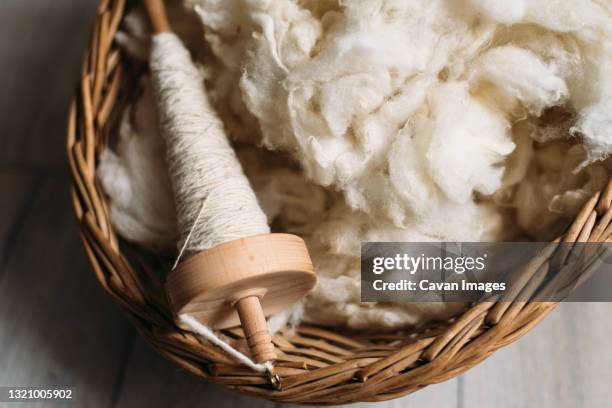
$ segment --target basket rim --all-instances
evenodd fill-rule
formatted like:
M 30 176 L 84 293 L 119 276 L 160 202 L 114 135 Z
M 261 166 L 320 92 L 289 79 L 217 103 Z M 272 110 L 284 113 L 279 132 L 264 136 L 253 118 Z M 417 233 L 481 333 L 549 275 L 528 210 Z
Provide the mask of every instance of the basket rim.
M 366 334 L 301 324 L 294 332 L 283 330 L 272 339 L 280 355 L 276 370 L 282 381 L 282 390 L 274 389 L 264 374 L 254 373 L 234 362 L 218 348 L 177 327 L 173 321 L 162 282 L 153 271 L 161 267 L 160 261 L 130 244 L 120 241 L 111 224 L 105 195 L 95 177 L 96 165 L 128 99 L 130 62 L 113 41 L 127 8 L 135 3 L 124 0 L 101 0 L 88 45 L 84 54 L 80 80 L 69 110 L 66 145 L 72 187 L 71 197 L 84 248 L 97 279 L 106 292 L 119 304 L 139 333 L 159 353 L 184 369 L 206 380 L 221 384 L 244 393 L 286 403 L 335 405 L 356 402 L 376 402 L 401 397 L 429 385 L 455 377 L 487 358 L 496 350 L 517 340 L 534 327 L 555 308 L 557 302 L 490 302 L 473 305 L 447 325 L 421 328 L 418 332 L 373 333 Z M 591 196 L 568 229 L 559 239 L 569 243 L 593 240 L 610 240 L 610 236 L 601 236 L 601 231 L 608 231 L 612 210 L 612 178 L 603 190 Z M 243 334 L 239 328 L 222 331 L 236 347 L 244 347 Z

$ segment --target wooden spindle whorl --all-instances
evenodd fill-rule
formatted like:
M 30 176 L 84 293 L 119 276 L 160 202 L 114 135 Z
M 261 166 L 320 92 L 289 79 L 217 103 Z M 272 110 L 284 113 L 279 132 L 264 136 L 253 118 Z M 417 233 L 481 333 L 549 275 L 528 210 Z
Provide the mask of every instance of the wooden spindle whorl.
M 283 310 L 300 299 L 315 286 L 316 280 L 314 269 L 305 244 L 301 238 L 290 234 L 262 234 L 224 243 L 205 251 L 195 254 L 181 263 L 167 278 L 166 286 L 171 303 L 176 314 L 189 314 L 203 323 L 213 329 L 223 329 L 241 324 L 254 359 L 258 362 L 273 360 L 273 348 L 266 324 L 265 317 Z

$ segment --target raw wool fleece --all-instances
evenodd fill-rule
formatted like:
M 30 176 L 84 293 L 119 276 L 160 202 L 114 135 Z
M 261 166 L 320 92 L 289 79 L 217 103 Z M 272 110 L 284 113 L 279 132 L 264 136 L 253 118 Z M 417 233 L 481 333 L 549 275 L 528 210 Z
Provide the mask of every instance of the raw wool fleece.
M 157 125 L 158 121 L 151 86 L 143 86 L 144 91 L 139 100 L 131 109 L 127 109 L 121 124 L 116 152 L 107 148 L 97 170 L 98 177 L 107 194 L 111 197 L 110 216 L 113 224 L 119 234 L 133 241 L 154 249 L 162 250 L 175 245 L 178 240 L 178 231 L 174 204 L 167 166 L 164 159 L 166 147 Z M 148 84 L 148 79 L 141 82 Z
M 306 238 L 320 281 L 316 289 L 297 309 L 305 320 L 325 324 L 341 324 L 356 328 L 397 328 L 452 314 L 460 305 L 435 304 L 359 304 L 359 253 L 361 241 L 467 241 L 527 238 L 550 239 L 576 212 L 588 196 L 604 185 L 611 171 L 610 161 L 601 161 L 612 151 L 612 46 L 608 44 L 612 28 L 612 3 L 589 1 L 450 1 L 405 0 L 298 1 L 200 0 L 197 10 L 203 22 L 205 39 L 194 55 L 205 55 L 203 70 L 209 94 L 237 148 L 239 157 L 273 228 L 298 234 Z M 119 145 L 119 158 L 107 154 L 100 169 L 102 183 L 111 197 L 115 226 L 124 223 L 121 212 L 138 214 L 138 219 L 155 226 L 146 239 L 125 227 L 119 230 L 126 238 L 146 244 L 167 244 L 177 228 L 157 220 L 154 212 L 139 208 L 142 197 L 122 193 L 122 188 L 136 192 L 135 184 L 147 182 L 159 202 L 172 199 L 163 174 L 163 155 L 142 155 L 141 159 L 159 162 L 140 178 L 127 171 L 128 181 L 106 176 L 130 167 L 134 156 L 123 155 Z M 143 126 L 130 135 L 156 145 L 160 135 Z M 120 143 L 129 144 L 125 129 Z M 173 219 L 169 211 L 160 220 Z M 154 121 L 153 115 L 139 122 Z M 146 103 L 147 91 L 139 103 Z

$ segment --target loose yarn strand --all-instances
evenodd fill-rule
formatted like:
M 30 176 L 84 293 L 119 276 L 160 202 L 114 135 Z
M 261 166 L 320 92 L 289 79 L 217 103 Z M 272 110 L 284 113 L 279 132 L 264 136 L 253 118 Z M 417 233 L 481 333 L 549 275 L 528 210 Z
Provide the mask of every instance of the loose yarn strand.
M 203 201 L 197 216 L 193 223 L 191 228 L 180 249 L 177 257 L 173 265 L 172 270 L 176 269 L 185 251 L 190 240 L 197 223 L 201 217 L 205 208 L 206 204 L 208 198 L 203 200 Z
M 187 314 L 183 314 L 179 316 L 180 321 L 186 325 L 195 333 L 200 335 L 213 344 L 214 344 L 224 350 L 238 361 L 252 369 L 254 371 L 262 373 L 268 373 L 273 376 L 274 374 L 273 364 L 268 361 L 264 363 L 256 363 L 247 356 L 219 338 L 211 329 L 204 325 L 192 316 Z

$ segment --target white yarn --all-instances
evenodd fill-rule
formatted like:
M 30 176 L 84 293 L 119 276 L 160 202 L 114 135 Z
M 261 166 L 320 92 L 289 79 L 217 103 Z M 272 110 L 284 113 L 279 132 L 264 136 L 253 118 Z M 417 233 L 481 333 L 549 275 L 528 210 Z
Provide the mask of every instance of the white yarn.
M 162 33 L 154 36 L 150 61 L 153 83 L 157 91 L 161 124 L 167 146 L 167 161 L 174 193 L 179 231 L 181 238 L 179 245 L 192 252 L 206 250 L 224 242 L 259 234 L 269 233 L 267 221 L 226 137 L 221 122 L 210 105 L 203 90 L 201 76 L 193 64 L 189 53 L 174 33 Z
M 206 250 L 222 243 L 241 238 L 270 232 L 267 221 L 226 137 L 222 124 L 214 112 L 208 101 L 202 85 L 202 79 L 194 65 L 188 52 L 174 33 L 162 33 L 153 36 L 150 63 L 153 86 L 156 90 L 160 116 L 160 122 L 166 142 L 169 173 L 174 192 L 178 223 L 181 239 L 177 264 L 185 250 L 191 252 Z M 180 315 L 179 319 L 194 331 L 221 348 L 242 363 L 259 372 L 272 372 L 272 363 L 257 364 L 214 334 L 212 330 L 189 315 Z
M 212 330 L 193 317 L 187 314 L 179 315 L 179 320 L 190 328 L 192 332 L 199 334 L 213 344 L 221 348 L 235 359 L 253 370 L 257 372 L 264 372 L 273 373 L 273 365 L 271 362 L 255 363 L 248 357 L 244 354 L 237 350 L 227 343 L 219 338 Z

